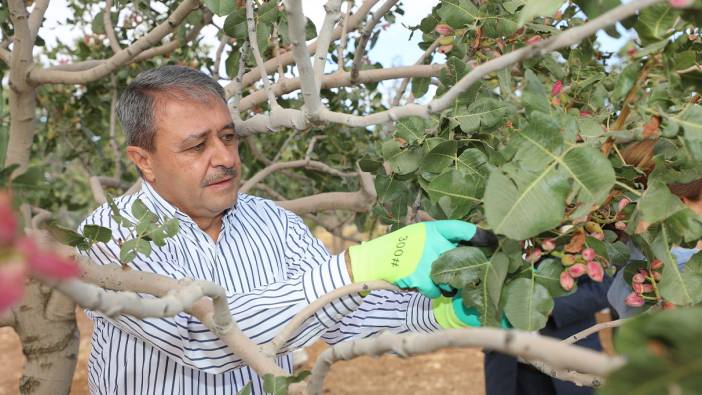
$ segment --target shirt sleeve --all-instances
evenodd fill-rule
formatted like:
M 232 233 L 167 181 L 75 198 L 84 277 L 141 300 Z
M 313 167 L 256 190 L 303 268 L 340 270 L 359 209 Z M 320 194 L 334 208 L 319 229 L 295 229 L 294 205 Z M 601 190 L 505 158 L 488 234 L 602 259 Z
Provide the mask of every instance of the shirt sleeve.
M 288 278 L 245 293 L 232 293 L 228 290 L 227 298 L 232 316 L 244 333 L 256 343 L 261 344 L 268 342 L 302 309 L 323 295 L 350 282 L 343 256 L 332 256 L 312 237 L 304 224 L 291 216 L 286 223 L 289 266 Z M 152 318 L 140 319 L 126 315 L 110 318 L 99 312 L 88 312 L 92 318 L 107 320 L 121 330 L 146 342 L 169 355 L 175 361 L 211 374 L 218 374 L 243 366 L 242 361 L 230 352 L 227 346 L 197 319 L 186 313 L 181 313 L 171 318 Z M 281 353 L 310 344 L 360 304 L 361 299 L 357 296 L 338 300 L 308 319 L 284 346 Z M 111 219 L 109 208 L 100 208 L 80 225 L 94 224 L 110 228 L 113 233 L 113 240 L 106 243 L 96 243 L 86 252 L 80 252 L 97 264 L 119 264 L 119 248 L 116 239 L 128 240 L 132 237 L 127 230 Z M 178 279 L 187 277 L 167 247 L 155 248 L 149 256 L 138 255 L 130 264 L 132 268 Z M 145 298 L 154 296 L 140 295 Z

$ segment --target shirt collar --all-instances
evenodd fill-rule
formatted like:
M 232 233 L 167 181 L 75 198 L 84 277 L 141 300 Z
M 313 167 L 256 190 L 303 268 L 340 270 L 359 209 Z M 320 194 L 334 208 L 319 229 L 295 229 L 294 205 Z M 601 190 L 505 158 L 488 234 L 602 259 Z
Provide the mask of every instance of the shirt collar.
M 142 179 L 142 184 L 141 191 L 145 197 L 151 204 L 156 214 L 161 218 L 177 218 L 182 223 L 186 223 L 197 227 L 192 218 L 173 205 L 168 202 L 161 196 L 154 189 L 147 181 Z M 223 217 L 223 225 L 226 230 L 227 224 L 236 211 L 241 196 L 238 196 L 236 205 L 226 211 Z

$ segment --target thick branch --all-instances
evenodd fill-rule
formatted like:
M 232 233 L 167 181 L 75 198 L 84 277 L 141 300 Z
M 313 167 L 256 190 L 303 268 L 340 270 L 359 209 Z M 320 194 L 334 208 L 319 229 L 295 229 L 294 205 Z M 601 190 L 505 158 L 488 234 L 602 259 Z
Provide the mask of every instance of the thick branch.
M 203 294 L 212 298 L 212 303 L 205 299 L 201 300 L 185 311 L 197 318 L 225 343 L 235 355 L 245 361 L 247 365 L 260 374 L 271 373 L 277 376 L 288 375 L 268 359 L 263 357 L 258 346 L 245 335 L 232 319 L 227 303 L 225 290 L 219 286 L 205 281 L 197 281 L 203 288 Z M 98 266 L 91 263 L 85 258 L 80 258 L 79 263 L 82 271 L 81 278 L 98 286 L 114 290 L 124 291 L 128 290 L 139 293 L 147 293 L 156 296 L 168 295 L 172 290 L 180 287 L 181 283 L 177 280 L 152 273 L 132 270 L 126 271 L 116 265 L 104 265 Z
M 324 6 L 326 13 L 323 23 L 318 36 L 316 54 L 315 52 L 314 69 L 314 78 L 317 85 L 315 90 L 319 92 L 321 85 L 321 80 L 324 73 L 324 69 L 326 62 L 332 33 L 340 14 L 340 9 L 342 0 L 329 0 Z
M 366 70 L 360 71 L 358 78 L 358 83 L 368 83 L 401 78 L 428 77 L 439 76 L 440 72 L 444 65 L 436 64 L 431 65 L 420 65 Z M 321 80 L 322 83 L 321 88 L 328 89 L 352 85 L 350 72 L 334 72 L 336 73 L 324 75 Z M 300 79 L 295 79 L 285 78 L 272 86 L 273 93 L 278 96 L 292 92 L 300 88 Z M 238 106 L 239 111 L 243 112 L 266 100 L 266 91 L 259 90 L 241 99 Z
M 348 210 L 358 212 L 367 212 L 376 201 L 377 196 L 373 182 L 373 177 L 368 173 L 360 172 L 360 179 L 361 187 L 359 191 L 353 192 L 336 192 L 322 193 L 297 199 L 281 201 L 277 201 L 276 204 L 299 215 L 328 210 Z
M 619 357 L 613 357 L 581 347 L 561 343 L 556 339 L 516 330 L 505 330 L 493 328 L 469 328 L 465 329 L 447 330 L 430 334 L 383 334 L 377 337 L 340 343 L 324 351 L 318 358 L 312 373 L 308 387 L 308 394 L 321 394 L 325 377 L 334 361 L 349 360 L 362 355 L 377 355 L 392 352 L 404 357 L 432 352 L 442 348 L 453 347 L 481 347 L 512 355 L 544 361 L 553 366 L 600 376 L 604 376 L 623 365 L 625 361 Z
M 137 40 L 131 45 L 115 54 L 104 62 L 92 68 L 80 72 L 72 71 L 62 71 L 54 69 L 35 68 L 29 71 L 28 79 L 34 83 L 57 83 L 84 84 L 104 77 L 130 61 L 149 48 L 158 45 L 165 36 L 175 31 L 189 14 L 200 6 L 199 0 L 183 0 L 167 20 L 157 26 L 147 34 Z
M 301 160 L 284 162 L 277 162 L 270 165 L 260 171 L 248 180 L 240 187 L 239 192 L 246 193 L 252 188 L 266 177 L 275 172 L 286 169 L 301 168 L 327 173 L 339 177 L 350 177 L 355 175 L 355 173 L 345 173 L 333 168 L 322 162 L 306 159 Z
M 305 109 L 308 114 L 315 116 L 321 107 L 321 102 L 307 46 L 305 40 L 306 33 L 305 28 L 307 22 L 302 9 L 301 0 L 285 0 L 285 6 L 288 17 L 289 37 L 293 47 L 292 52 L 298 69 Z
M 357 79 L 362 59 L 363 59 L 366 45 L 375 27 L 390 9 L 395 6 L 398 0 L 387 0 L 377 11 L 370 22 L 365 26 L 357 43 L 356 43 L 353 62 L 351 68 L 351 79 L 355 85 Z
M 43 21 L 43 18 L 49 5 L 50 0 L 36 0 L 28 21 L 32 39 L 34 41 L 36 38 L 41 25 Z

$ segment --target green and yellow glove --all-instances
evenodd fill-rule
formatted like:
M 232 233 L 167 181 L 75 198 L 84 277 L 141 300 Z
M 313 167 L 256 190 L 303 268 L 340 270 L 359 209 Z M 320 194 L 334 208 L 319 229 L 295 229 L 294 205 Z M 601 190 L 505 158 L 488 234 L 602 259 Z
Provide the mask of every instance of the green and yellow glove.
M 440 290 L 432 281 L 430 276 L 432 263 L 444 252 L 455 247 L 459 241 L 470 241 L 476 233 L 476 225 L 467 222 L 455 220 L 443 220 L 413 224 L 380 237 L 349 248 L 349 255 L 351 259 L 351 268 L 354 282 L 359 282 L 373 280 L 385 280 L 405 289 L 416 289 L 429 298 L 436 298 L 441 295 Z
M 440 297 L 431 301 L 433 313 L 438 324 L 445 329 L 450 329 L 470 327 L 481 327 L 478 311 L 475 307 L 467 308 L 463 305 L 462 296 L 458 295 L 452 298 Z M 506 328 L 513 328 L 507 319 L 503 314 L 499 327 Z

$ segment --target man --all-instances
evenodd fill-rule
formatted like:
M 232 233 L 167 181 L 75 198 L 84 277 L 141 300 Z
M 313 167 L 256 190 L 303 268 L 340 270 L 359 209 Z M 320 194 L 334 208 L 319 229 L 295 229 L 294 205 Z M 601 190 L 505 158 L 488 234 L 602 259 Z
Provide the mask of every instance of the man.
M 439 289 L 429 278 L 431 263 L 443 252 L 454 247 L 459 240 L 470 240 L 476 232 L 475 225 L 459 221 L 440 221 L 413 225 L 353 248 L 344 255 L 332 256 L 311 234 L 300 218 L 267 200 L 237 193 L 241 166 L 237 139 L 222 87 L 203 73 L 183 67 L 169 66 L 142 72 L 124 91 L 118 103 L 118 115 L 126 136 L 128 158 L 137 166 L 144 181 L 140 192 L 115 199 L 123 217 L 131 218 L 131 205 L 140 198 L 161 220 L 172 217 L 179 219 L 180 232 L 163 247 L 154 246 L 150 256 L 139 255 L 129 264 L 132 268 L 178 278 L 209 280 L 226 288 L 231 313 L 243 331 L 257 343 L 266 343 L 302 308 L 326 293 L 353 281 L 383 279 L 408 289 L 417 289 L 429 297 L 439 297 Z M 95 324 L 88 369 L 91 394 L 205 394 L 232 394 L 251 381 L 253 393 L 263 393 L 261 380 L 200 322 L 184 312 L 173 318 L 136 319 L 127 315 L 111 319 L 98 312 L 88 312 Z M 374 292 L 364 298 L 354 294 L 331 303 L 305 322 L 286 345 L 276 362 L 287 371 L 292 371 L 290 350 L 306 345 L 321 337 L 332 344 L 352 337 L 367 337 L 385 329 L 397 332 L 432 331 L 442 327 L 466 326 L 447 301 L 433 303 L 419 292 L 398 293 Z M 134 236 L 111 218 L 110 208 L 103 204 L 81 224 L 97 224 L 112 229 L 114 239 L 128 240 Z M 119 246 L 113 241 L 95 244 L 87 254 L 97 264 L 119 263 Z

